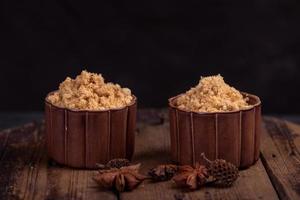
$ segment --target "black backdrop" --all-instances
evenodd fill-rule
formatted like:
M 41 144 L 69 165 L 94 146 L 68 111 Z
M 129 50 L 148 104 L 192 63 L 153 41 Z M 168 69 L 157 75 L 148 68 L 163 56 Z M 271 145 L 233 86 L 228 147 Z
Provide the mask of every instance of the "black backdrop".
M 300 113 L 300 80 L 299 76 L 300 72 L 300 7 L 296 0 L 262 0 L 246 1 L 232 0 L 180 2 L 154 1 L 126 1 L 120 2 L 112 1 L 93 3 L 72 0 L 30 1 L 2 0 L 0 4 L 0 68 L 0 110 L 42 110 L 46 93 L 57 88 L 58 84 L 67 76 L 73 77 L 83 69 L 100 73 L 109 81 L 117 82 L 132 89 L 138 98 L 140 107 L 166 107 L 168 98 L 181 92 L 196 84 L 201 76 L 221 73 L 226 81 L 240 90 L 258 94 L 263 101 L 264 113 Z

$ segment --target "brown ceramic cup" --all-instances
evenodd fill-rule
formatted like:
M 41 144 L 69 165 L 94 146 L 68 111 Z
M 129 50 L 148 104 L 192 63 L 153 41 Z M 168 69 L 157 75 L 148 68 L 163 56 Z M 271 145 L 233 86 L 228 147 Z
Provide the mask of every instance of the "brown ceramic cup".
M 261 101 L 257 96 L 245 93 L 241 93 L 249 98 L 248 103 L 253 106 L 248 109 L 236 111 L 228 112 L 204 113 L 206 112 L 190 112 L 177 108 L 173 101 L 181 95 L 169 99 L 170 132 L 171 140 L 171 154 L 173 161 L 174 161 L 180 164 L 193 164 L 196 162 L 202 162 L 201 153 L 204 152 L 207 158 L 211 160 L 218 158 L 224 159 L 234 164 L 240 168 L 247 168 L 256 162 L 259 157 L 259 153 L 261 129 Z
M 136 119 L 137 101 L 135 96 L 133 96 L 133 100 L 131 104 L 122 108 L 99 111 L 90 111 L 69 109 L 58 107 L 45 100 L 45 116 L 46 130 L 47 148 L 49 157 L 58 163 L 71 167 L 96 169 L 96 163 L 105 163 L 114 158 L 124 158 L 131 159 L 134 151 L 134 146 Z

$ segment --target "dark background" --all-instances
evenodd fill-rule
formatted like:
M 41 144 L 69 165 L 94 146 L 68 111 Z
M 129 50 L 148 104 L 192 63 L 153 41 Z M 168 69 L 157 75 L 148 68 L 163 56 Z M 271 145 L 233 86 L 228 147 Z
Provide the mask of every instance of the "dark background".
M 267 0 L 243 1 L 237 0 L 177 2 L 155 1 L 126 1 L 120 2 L 112 1 L 92 3 L 85 1 L 64 0 L 48 1 L 27 1 L 1 0 L 0 8 L 0 111 L 8 111 L 43 110 L 43 98 L 49 92 L 56 89 L 66 76 L 74 77 L 83 69 L 103 74 L 107 81 L 117 82 L 124 86 L 129 87 L 138 98 L 140 107 L 167 107 L 167 99 L 197 84 L 200 76 L 222 73 L 228 83 L 240 90 L 256 94 L 262 98 L 264 113 L 285 113 L 296 114 L 300 112 L 300 77 L 300 7 L 298 0 Z

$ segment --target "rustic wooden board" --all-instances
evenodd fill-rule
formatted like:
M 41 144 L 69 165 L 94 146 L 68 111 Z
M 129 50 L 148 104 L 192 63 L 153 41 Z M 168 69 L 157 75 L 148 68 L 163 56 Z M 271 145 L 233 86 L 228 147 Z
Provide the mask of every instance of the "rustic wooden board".
M 44 126 L 39 123 L 31 123 L 21 127 L 7 130 L 0 133 L 0 150 L 1 154 L 0 165 L 0 199 L 84 199 L 113 199 L 117 199 L 117 196 L 113 192 L 101 190 L 91 178 L 93 175 L 94 171 L 84 170 L 79 170 L 48 164 L 48 160 L 45 149 L 44 130 Z
M 285 121 L 270 117 L 266 117 L 264 121 L 264 125 L 263 129 L 261 149 L 262 154 L 261 157 L 267 171 L 281 199 L 300 199 L 300 155 L 299 151 L 300 145 L 300 128 L 299 126 Z
M 257 164 L 246 170 L 241 171 L 241 176 L 232 188 L 218 188 L 208 187 L 192 192 L 180 190 L 170 181 L 158 183 L 147 181 L 134 191 L 118 194 L 100 189 L 92 179 L 94 171 L 90 170 L 78 170 L 60 166 L 48 161 L 45 149 L 44 128 L 42 123 L 33 123 L 0 132 L 0 199 L 122 199 L 242 199 L 300 199 L 300 159 L 299 154 L 300 136 L 300 126 L 277 119 L 267 117 L 265 121 L 265 126 L 262 138 L 261 159 Z M 141 112 L 138 116 L 139 120 L 136 141 L 136 151 L 133 161 L 142 163 L 142 173 L 146 173 L 151 168 L 159 164 L 170 162 L 169 141 L 169 125 L 166 111 L 148 110 Z
M 240 177 L 233 187 L 229 188 L 205 188 L 192 192 L 183 191 L 179 189 L 170 181 L 158 183 L 154 183 L 150 181 L 145 182 L 144 184 L 133 192 L 120 194 L 121 199 L 143 199 L 147 200 L 158 199 L 230 199 L 268 199 L 272 200 L 279 199 L 261 162 L 259 160 L 256 165 L 247 170 L 241 171 Z M 169 123 L 165 123 L 158 125 L 149 126 L 146 124 L 139 123 L 138 135 L 136 141 L 136 150 L 133 162 L 142 162 L 142 172 L 145 173 L 151 168 L 159 164 L 170 163 L 169 140 Z M 161 119 L 156 121 L 162 121 Z

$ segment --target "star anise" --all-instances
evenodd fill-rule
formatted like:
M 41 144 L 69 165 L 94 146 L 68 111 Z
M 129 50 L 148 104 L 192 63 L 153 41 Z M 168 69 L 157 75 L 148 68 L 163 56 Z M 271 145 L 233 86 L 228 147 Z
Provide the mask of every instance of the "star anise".
M 171 179 L 177 171 L 178 170 L 178 166 L 177 165 L 169 164 L 166 164 L 162 165 L 158 165 L 157 167 L 150 169 L 148 173 L 152 180 L 157 181 L 165 181 Z
M 205 184 L 208 177 L 209 177 L 207 168 L 205 166 L 201 165 L 198 163 L 196 163 L 194 167 L 188 165 L 180 166 L 177 175 L 176 174 L 173 178 L 173 180 L 178 186 L 182 187 L 186 187 L 192 190 L 194 190 Z
M 118 191 L 119 192 L 128 191 L 132 190 L 138 186 L 141 182 L 147 178 L 147 177 L 139 173 L 140 164 L 135 164 L 137 165 L 133 165 L 119 168 L 114 168 L 106 170 L 99 170 L 97 175 L 93 178 L 100 186 L 105 188 L 108 189 L 114 189 Z

